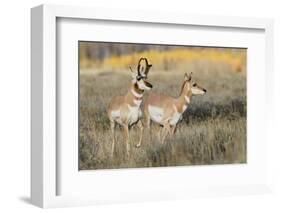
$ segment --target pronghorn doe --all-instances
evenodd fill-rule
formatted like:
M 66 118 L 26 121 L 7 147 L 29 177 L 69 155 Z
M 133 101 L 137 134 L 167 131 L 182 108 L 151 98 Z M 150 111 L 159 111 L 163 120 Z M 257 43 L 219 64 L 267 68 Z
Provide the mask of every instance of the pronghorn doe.
M 192 95 L 202 95 L 206 93 L 206 89 L 199 86 L 196 82 L 192 81 L 192 73 L 188 74 L 185 73 L 184 77 L 184 81 L 182 85 L 181 90 L 179 97 L 175 98 L 166 95 L 158 94 L 150 94 L 144 104 L 144 112 L 147 126 L 150 130 L 150 122 L 151 120 L 161 125 L 162 127 L 159 132 L 159 139 L 163 145 L 163 143 L 168 133 L 171 135 L 175 133 L 177 124 L 182 118 L 183 113 L 187 108 L 190 103 Z M 161 134 L 163 135 L 161 140 Z
M 113 97 L 110 102 L 107 111 L 110 122 L 112 136 L 112 140 L 111 155 L 113 156 L 114 152 L 115 140 L 115 124 L 118 123 L 124 128 L 126 145 L 127 154 L 129 157 L 130 151 L 130 144 L 129 131 L 133 124 L 137 124 L 140 130 L 140 138 L 138 144 L 135 146 L 139 147 L 141 145 L 143 130 L 143 126 L 140 120 L 142 114 L 140 106 L 143 98 L 143 94 L 145 90 L 149 90 L 153 87 L 147 80 L 147 75 L 152 65 L 148 63 L 147 58 L 141 58 L 139 61 L 137 70 L 135 71 L 131 69 L 132 82 L 129 90 L 126 95 Z

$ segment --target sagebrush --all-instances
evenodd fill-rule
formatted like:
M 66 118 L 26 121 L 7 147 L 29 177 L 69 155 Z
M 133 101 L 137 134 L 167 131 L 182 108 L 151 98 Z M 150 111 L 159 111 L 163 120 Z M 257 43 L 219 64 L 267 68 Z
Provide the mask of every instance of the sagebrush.
M 159 128 L 155 123 L 150 130 L 145 129 L 143 143 L 140 148 L 133 148 L 139 139 L 138 130 L 135 126 L 130 132 L 131 146 L 131 157 L 127 158 L 125 144 L 122 129 L 118 127 L 116 137 L 117 141 L 114 156 L 110 156 L 111 140 L 109 121 L 105 110 L 111 97 L 126 93 L 130 82 L 129 69 L 122 72 L 113 72 L 109 70 L 86 72 L 80 71 L 80 121 L 79 164 L 80 170 L 96 169 L 129 168 L 194 165 L 240 163 L 245 163 L 247 158 L 246 131 L 247 106 L 246 89 L 246 72 L 233 72 L 230 67 L 223 64 L 205 62 L 201 61 L 188 68 L 180 70 L 169 69 L 168 71 L 152 69 L 149 78 L 154 87 L 153 91 L 175 96 L 179 94 L 184 72 L 192 71 L 195 79 L 208 90 L 206 95 L 192 98 L 191 103 L 184 115 L 182 122 L 178 124 L 177 132 L 172 138 L 168 137 L 164 145 L 160 144 L 157 135 Z

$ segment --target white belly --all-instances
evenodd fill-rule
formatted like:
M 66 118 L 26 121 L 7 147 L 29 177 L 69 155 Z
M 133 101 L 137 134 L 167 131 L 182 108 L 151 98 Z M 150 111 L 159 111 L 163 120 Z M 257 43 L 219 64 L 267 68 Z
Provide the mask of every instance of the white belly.
M 162 124 L 164 122 L 168 121 L 171 126 L 173 126 L 177 124 L 182 118 L 182 113 L 178 113 L 175 106 L 174 107 L 174 114 L 170 117 L 165 116 L 166 117 L 164 121 L 163 118 L 164 120 L 164 110 L 161 108 L 149 105 L 148 108 L 148 110 L 151 120 L 157 123 Z
M 132 106 L 128 105 L 129 109 L 128 118 L 128 124 L 131 125 L 132 125 L 138 121 L 142 115 L 142 113 L 140 109 L 140 107 L 136 106 Z
M 148 111 L 151 119 L 152 120 L 157 123 L 162 123 L 162 121 L 164 113 L 163 109 L 161 108 L 149 105 L 148 107 Z

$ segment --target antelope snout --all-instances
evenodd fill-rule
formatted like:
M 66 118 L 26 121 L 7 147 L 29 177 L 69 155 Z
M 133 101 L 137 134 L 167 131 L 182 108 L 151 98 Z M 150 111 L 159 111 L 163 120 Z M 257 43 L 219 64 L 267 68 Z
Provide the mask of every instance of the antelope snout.
M 146 81 L 144 81 L 145 85 L 149 90 L 153 88 L 153 85 Z

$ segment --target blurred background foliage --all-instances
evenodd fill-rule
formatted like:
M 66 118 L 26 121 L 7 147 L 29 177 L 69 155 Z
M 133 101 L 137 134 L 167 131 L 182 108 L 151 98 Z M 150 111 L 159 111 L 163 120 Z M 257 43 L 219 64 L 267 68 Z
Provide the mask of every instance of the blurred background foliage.
M 178 69 L 182 69 L 182 68 L 192 64 L 200 64 L 204 63 L 213 64 L 218 64 L 227 66 L 228 70 L 231 70 L 235 72 L 245 72 L 246 68 L 246 49 L 238 48 L 218 48 L 186 46 L 165 45 L 133 44 L 129 44 L 93 42 L 85 42 L 81 41 L 79 44 L 80 64 L 80 71 L 111 71 L 126 70 L 131 66 L 135 66 L 136 62 L 142 57 L 147 57 L 153 65 L 153 70 L 162 71 L 166 71 Z

